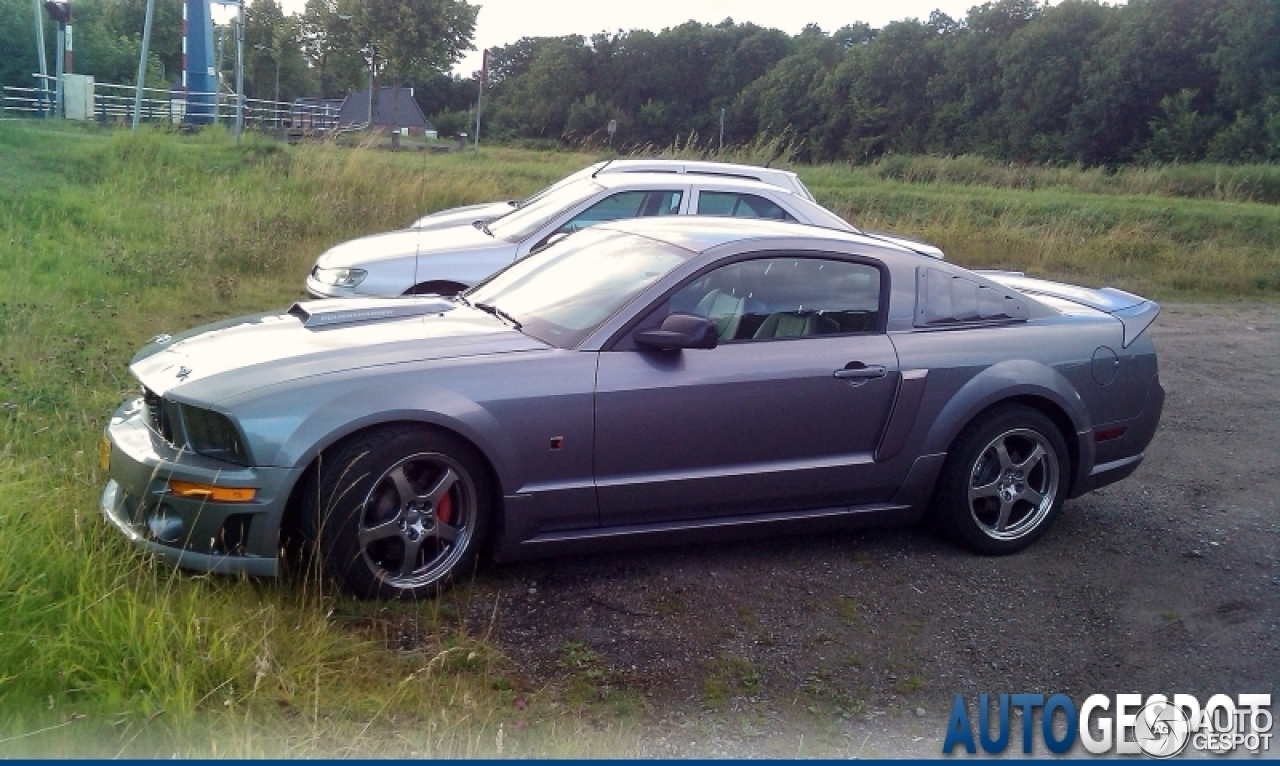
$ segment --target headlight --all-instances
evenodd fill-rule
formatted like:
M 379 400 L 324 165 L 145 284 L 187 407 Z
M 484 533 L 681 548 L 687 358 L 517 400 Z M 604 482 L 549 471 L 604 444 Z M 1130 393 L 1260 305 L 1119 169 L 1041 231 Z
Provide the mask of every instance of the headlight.
M 238 431 L 230 419 L 219 413 L 187 405 L 179 405 L 187 446 L 194 452 L 209 457 L 243 465 L 249 465 L 248 455 Z
M 318 282 L 337 287 L 354 287 L 360 284 L 367 276 L 367 270 L 352 268 L 323 268 L 316 265 L 312 271 L 312 275 Z

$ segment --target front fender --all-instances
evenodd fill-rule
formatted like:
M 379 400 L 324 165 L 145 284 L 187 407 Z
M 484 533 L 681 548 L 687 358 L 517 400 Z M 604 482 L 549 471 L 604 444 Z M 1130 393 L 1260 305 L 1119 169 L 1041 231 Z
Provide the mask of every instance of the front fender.
M 368 271 L 365 279 L 351 291 L 354 295 L 369 296 L 399 296 L 416 283 L 417 257 L 414 252 L 402 255 L 374 260 L 353 266 Z
M 353 433 L 383 424 L 413 422 L 440 427 L 455 432 L 475 445 L 492 464 L 503 492 L 524 486 L 525 470 L 519 453 L 510 437 L 489 411 L 456 391 L 419 381 L 388 385 L 388 378 L 379 378 L 356 386 L 336 388 L 328 386 L 264 397 L 239 409 L 241 427 L 250 436 L 256 463 L 297 468 L 306 467 L 324 450 Z M 278 416 L 282 412 L 305 412 L 301 417 L 293 419 Z

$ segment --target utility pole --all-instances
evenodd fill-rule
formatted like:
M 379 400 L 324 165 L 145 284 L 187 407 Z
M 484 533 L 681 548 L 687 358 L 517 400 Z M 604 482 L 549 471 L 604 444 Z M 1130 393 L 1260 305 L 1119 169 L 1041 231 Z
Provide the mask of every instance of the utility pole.
M 45 9 L 58 25 L 57 44 L 58 56 L 56 60 L 55 105 L 54 110 L 56 118 L 64 115 L 63 95 L 63 74 L 71 68 L 71 7 L 69 2 L 58 2 L 50 0 L 43 5 Z
M 49 95 L 48 90 L 48 69 L 45 44 L 43 34 L 43 18 L 41 4 L 41 0 L 32 0 L 34 13 L 34 27 L 40 77 L 39 83 L 40 99 L 40 113 L 42 117 L 48 108 Z
M 723 153 L 723 148 L 724 130 L 726 109 L 723 106 L 720 111 L 719 130 L 719 148 L 718 153 Z
M 236 100 L 235 135 L 236 145 L 240 145 L 243 131 L 244 117 L 244 97 L 243 93 L 244 81 L 243 61 L 244 57 L 244 0 L 240 0 L 236 22 Z
M 71 0 L 66 0 L 65 4 L 66 10 L 66 33 L 64 54 L 65 58 L 64 74 L 69 74 L 74 71 L 73 64 L 73 31 L 72 4 Z
M 483 93 L 487 83 L 488 53 L 487 48 L 482 51 L 482 67 L 479 80 L 479 89 L 477 97 L 476 111 L 475 132 L 473 146 L 473 152 L 478 154 L 480 139 L 481 115 L 482 109 Z
M 64 91 L 63 80 L 65 57 L 63 53 L 65 45 L 66 35 L 66 26 L 60 23 L 57 31 L 56 43 L 59 54 L 55 62 L 55 93 L 54 116 L 58 118 L 62 117 L 64 113 L 63 104 Z
M 373 128 L 374 121 L 375 95 L 374 89 L 375 79 L 376 55 L 376 47 L 371 41 L 370 46 L 369 91 L 369 97 L 367 127 L 371 131 Z
M 147 63 L 149 56 L 149 47 L 153 21 L 155 0 L 147 0 L 145 15 L 142 45 L 135 91 L 135 97 L 132 124 L 132 130 L 136 131 L 139 126 Z

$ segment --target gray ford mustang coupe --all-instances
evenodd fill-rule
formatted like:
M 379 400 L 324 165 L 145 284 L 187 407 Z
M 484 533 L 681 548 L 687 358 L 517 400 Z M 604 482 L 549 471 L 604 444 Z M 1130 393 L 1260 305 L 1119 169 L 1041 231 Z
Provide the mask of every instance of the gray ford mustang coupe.
M 1138 466 L 1157 426 L 1164 397 L 1148 327 L 1160 309 L 1150 301 L 1115 289 L 1088 289 L 1000 272 L 975 272 L 860 234 L 769 221 L 674 217 L 609 222 L 578 232 L 493 276 L 460 297 L 318 301 L 157 338 L 131 361 L 143 392 L 117 409 L 105 431 L 104 454 L 110 477 L 100 503 L 107 518 L 137 546 L 181 566 L 211 572 L 275 575 L 286 537 L 312 541 L 329 577 L 356 596 L 418 598 L 437 593 L 485 552 L 501 560 L 627 544 L 721 539 L 732 534 L 816 530 L 867 523 L 913 523 L 928 514 L 957 541 L 985 555 L 1018 552 L 1045 532 L 1067 499 L 1123 478 Z

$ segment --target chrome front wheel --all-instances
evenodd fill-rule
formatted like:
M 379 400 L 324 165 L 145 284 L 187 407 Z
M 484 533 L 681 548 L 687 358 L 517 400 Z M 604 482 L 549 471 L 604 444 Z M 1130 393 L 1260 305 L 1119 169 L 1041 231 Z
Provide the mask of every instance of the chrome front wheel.
M 472 446 L 451 434 L 410 426 L 395 426 L 363 433 L 321 458 L 315 491 L 304 510 L 304 525 L 314 531 L 326 572 L 344 591 L 362 598 L 420 599 L 435 596 L 475 564 L 494 505 L 486 462 Z
M 449 573 L 468 549 L 476 512 L 476 490 L 470 474 L 454 458 L 438 453 L 419 453 L 407 457 L 387 469 L 374 483 L 364 501 L 356 534 L 363 562 L 374 578 L 397 590 L 409 590 L 437 583 Z

